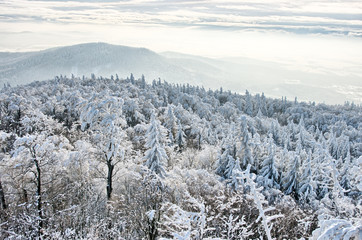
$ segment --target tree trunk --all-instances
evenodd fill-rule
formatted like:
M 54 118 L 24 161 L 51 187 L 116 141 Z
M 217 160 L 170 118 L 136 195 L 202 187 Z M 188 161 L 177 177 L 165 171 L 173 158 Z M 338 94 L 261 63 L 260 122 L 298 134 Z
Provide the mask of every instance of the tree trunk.
M 2 186 L 1 179 L 0 181 L 0 200 L 2 208 L 3 209 L 7 209 L 7 204 L 6 204 L 4 192 Z
M 36 168 L 37 174 L 36 178 L 37 188 L 36 195 L 37 193 L 37 207 L 39 219 L 39 235 L 43 234 L 42 233 L 43 225 L 43 217 L 42 204 L 41 183 L 41 171 L 38 160 L 35 157 L 34 161 Z
M 149 240 L 156 240 L 158 236 L 158 223 L 160 219 L 159 209 L 155 213 L 154 218 L 152 220 L 148 220 L 148 234 Z M 158 209 L 157 204 L 156 205 L 154 208 L 154 209 Z
M 108 172 L 107 181 L 107 200 L 110 200 L 111 199 L 111 195 L 113 190 L 112 185 L 112 181 L 114 166 L 112 163 L 111 159 L 107 161 Z
M 24 203 L 27 203 L 28 201 L 28 196 L 27 192 L 25 188 L 22 189 L 23 192 L 22 199 Z
M 156 220 L 152 220 L 149 227 L 149 239 L 152 240 L 156 240 L 158 234 L 157 227 L 155 221 Z

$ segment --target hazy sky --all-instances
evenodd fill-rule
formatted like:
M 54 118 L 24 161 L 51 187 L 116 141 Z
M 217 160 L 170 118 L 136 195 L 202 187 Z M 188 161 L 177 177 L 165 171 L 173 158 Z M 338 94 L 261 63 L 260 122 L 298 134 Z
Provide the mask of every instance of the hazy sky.
M 362 77 L 362 1 L 313 0 L 250 0 L 246 1 L 228 0 L 193 0 L 188 1 L 170 0 L 166 1 L 144 0 L 120 1 L 80 0 L 68 1 L 54 0 L 50 1 L 26 0 L 0 0 L 0 51 L 16 51 L 37 50 L 51 47 L 98 41 L 130 46 L 145 47 L 158 52 L 165 51 L 175 51 L 212 57 L 220 57 L 239 56 L 269 61 L 288 63 L 293 67 L 310 71 L 327 71 L 342 75 L 351 75 Z

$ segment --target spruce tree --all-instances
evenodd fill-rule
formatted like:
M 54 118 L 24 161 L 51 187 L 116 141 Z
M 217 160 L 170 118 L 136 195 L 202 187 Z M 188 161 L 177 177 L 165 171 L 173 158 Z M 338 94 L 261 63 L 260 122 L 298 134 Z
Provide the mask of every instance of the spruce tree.
M 274 146 L 272 136 L 270 136 L 269 141 L 268 152 L 269 154 L 263 162 L 262 164 L 262 168 L 260 172 L 261 175 L 264 179 L 263 185 L 269 187 L 280 188 L 279 179 L 279 173 L 275 165 L 274 154 Z
M 254 164 L 254 160 L 252 154 L 249 142 L 249 133 L 247 125 L 247 121 L 245 116 L 242 116 L 241 119 L 241 127 L 240 140 L 241 142 L 240 147 L 237 154 L 241 160 L 241 167 L 245 169 L 248 164 L 251 164 L 254 171 L 255 167 Z
M 290 194 L 294 192 L 298 192 L 298 180 L 299 162 L 299 156 L 297 155 L 295 155 L 290 165 L 289 171 L 287 176 L 285 177 L 283 186 L 285 194 Z
M 161 177 L 164 177 L 166 174 L 163 166 L 168 157 L 164 148 L 164 144 L 165 140 L 164 131 L 161 126 L 159 121 L 156 118 L 154 112 L 151 117 L 150 125 L 146 133 L 147 137 L 147 141 L 145 145 L 148 149 L 145 153 L 144 159 L 146 160 L 145 164 L 149 169 L 157 174 Z
M 312 174 L 311 157 L 311 151 L 310 151 L 307 158 L 303 163 L 302 168 L 303 172 L 301 177 L 300 186 L 298 193 L 299 197 L 306 201 L 307 203 L 316 198 L 316 195 L 314 190 L 315 188 L 315 184 L 313 180 Z
M 183 147 L 184 149 L 185 143 L 185 134 L 182 127 L 180 120 L 178 120 L 178 128 L 176 136 L 176 143 L 178 147 L 179 151 L 182 151 Z
M 218 166 L 216 173 L 222 177 L 224 179 L 229 179 L 232 173 L 232 170 L 234 166 L 236 158 L 236 143 L 235 138 L 233 133 L 234 131 L 233 126 L 229 131 L 229 133 L 222 145 L 222 148 L 221 153 L 219 157 Z
M 167 111 L 165 122 L 165 124 L 164 124 L 168 131 L 168 135 L 170 142 L 170 146 L 172 146 L 174 144 L 177 132 L 176 123 L 176 118 L 174 115 L 173 110 L 171 105 L 169 105 Z
M 245 108 L 245 113 L 250 116 L 252 116 L 253 112 L 253 106 L 251 101 L 251 97 L 250 93 L 246 90 L 245 96 L 246 100 L 245 98 L 246 103 Z

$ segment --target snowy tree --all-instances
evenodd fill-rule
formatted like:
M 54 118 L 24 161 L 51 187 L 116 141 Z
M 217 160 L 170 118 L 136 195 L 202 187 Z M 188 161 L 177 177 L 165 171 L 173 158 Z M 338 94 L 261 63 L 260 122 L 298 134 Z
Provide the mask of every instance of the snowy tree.
M 126 99 L 123 105 L 123 113 L 127 122 L 128 126 L 129 126 L 133 127 L 142 122 L 144 122 L 145 118 L 143 114 L 142 115 L 141 110 L 137 101 L 138 100 L 132 99 Z
M 113 187 L 114 168 L 118 163 L 124 159 L 125 153 L 129 145 L 122 127 L 126 124 L 124 119 L 122 117 L 122 109 L 123 101 L 117 98 L 99 99 L 95 96 L 94 100 L 85 105 L 84 109 L 81 115 L 82 126 L 81 126 L 84 131 L 88 125 L 90 131 L 94 133 L 94 138 L 93 140 L 99 150 L 99 153 L 103 162 L 107 165 L 107 172 L 106 176 L 107 182 L 107 199 L 110 200 L 112 195 Z
M 255 167 L 254 161 L 251 150 L 249 140 L 249 134 L 246 117 L 242 115 L 241 120 L 240 140 L 240 143 L 241 141 L 240 147 L 237 153 L 239 157 L 241 160 L 242 167 L 245 168 L 249 164 L 251 164 L 255 171 L 256 165 Z
M 295 104 L 285 99 L 266 99 L 262 93 L 252 97 L 248 91 L 244 96 L 224 89 L 206 91 L 203 87 L 175 84 L 155 80 L 152 88 L 144 79 L 122 79 L 117 77 L 68 78 L 64 75 L 49 81 L 35 82 L 25 86 L 12 87 L 8 86 L 0 91 L 0 238 L 11 239 L 43 238 L 56 239 L 256 239 L 266 238 L 295 239 L 310 238 L 314 229 L 316 239 L 343 238 L 358 239 L 360 230 L 362 181 L 361 106 L 355 104 L 331 105 L 300 102 Z M 169 167 L 166 174 L 166 160 Z
M 184 149 L 185 143 L 185 134 L 182 127 L 180 120 L 178 120 L 178 128 L 176 136 L 176 143 L 178 147 L 179 151 L 182 151 L 183 147 Z
M 229 164 L 232 165 L 231 174 L 228 183 L 231 188 L 236 191 L 240 189 L 244 184 L 244 180 L 242 171 L 240 167 L 240 162 L 238 157 L 235 162 L 231 160 Z
M 167 113 L 165 117 L 165 127 L 167 128 L 168 132 L 169 139 L 170 141 L 170 145 L 173 145 L 177 136 L 177 132 L 176 117 L 174 116 L 173 109 L 171 106 L 170 104 L 167 110 Z
M 185 240 L 194 239 L 204 239 L 204 235 L 207 229 L 206 227 L 207 223 L 207 210 L 204 203 L 194 198 L 187 192 L 186 193 L 182 201 L 183 209 L 178 205 L 167 202 L 163 205 L 161 209 L 163 213 L 162 220 L 162 227 L 164 228 L 162 231 L 169 234 L 173 236 L 173 239 Z
M 303 172 L 300 178 L 300 187 L 298 191 L 298 194 L 300 198 L 308 203 L 312 201 L 312 200 L 316 198 L 315 190 L 316 186 L 315 182 L 313 180 L 312 171 L 312 167 L 311 163 L 312 155 L 311 151 L 310 151 L 307 158 L 303 163 L 301 168 Z
M 246 228 L 247 223 L 245 222 L 244 217 L 239 218 L 238 216 L 234 216 L 230 214 L 228 219 L 224 219 L 225 228 L 223 229 L 222 236 L 226 239 L 247 239 L 251 234 L 251 232 Z
M 219 234 L 220 239 L 247 239 L 253 235 L 250 225 L 246 222 L 245 210 L 241 208 L 248 203 L 244 197 L 242 191 L 232 192 L 231 196 L 227 195 L 223 195 L 215 197 L 217 215 L 213 216 L 213 220 L 218 222 L 216 227 L 220 233 Z M 245 179 L 243 174 L 243 180 Z
M 270 102 L 268 105 L 268 112 L 267 116 L 269 117 L 273 117 L 275 109 L 274 102 Z
M 295 155 L 289 167 L 288 173 L 283 180 L 283 187 L 285 194 L 297 193 L 298 192 L 299 184 L 299 167 L 300 163 L 299 162 L 300 160 L 298 155 Z
M 261 107 L 260 105 L 261 112 L 264 113 L 262 114 L 266 116 L 267 114 L 267 109 L 266 98 L 264 94 L 265 93 L 262 93 L 261 100 Z
M 236 139 L 234 133 L 234 129 L 233 126 L 230 130 L 229 128 L 229 133 L 226 139 L 224 139 L 224 143 L 222 145 L 221 153 L 220 153 L 218 161 L 218 167 L 216 171 L 216 173 L 222 177 L 224 179 L 228 179 L 230 178 L 232 174 L 232 170 L 234 167 L 236 159 L 237 146 L 236 145 Z
M 330 157 L 327 151 L 329 151 L 325 148 L 325 145 L 318 145 L 314 153 L 313 152 L 312 165 L 312 171 L 313 181 L 314 181 L 316 185 L 315 192 L 317 196 L 317 199 L 322 199 L 329 191 L 333 184 L 331 185 L 332 181 L 333 183 L 333 179 L 331 176 L 331 166 Z
M 271 231 L 272 225 L 273 224 L 269 225 L 273 220 L 284 216 L 278 214 L 276 215 L 268 216 L 267 213 L 272 211 L 275 209 L 272 207 L 266 208 L 262 205 L 267 204 L 267 201 L 264 200 L 264 196 L 260 193 L 260 189 L 256 188 L 256 185 L 253 179 L 253 175 L 250 174 L 250 169 L 251 165 L 249 164 L 244 174 L 246 182 L 247 185 L 250 186 L 250 194 L 251 194 L 259 212 L 259 214 L 258 218 L 255 222 L 261 221 L 265 231 L 268 240 L 272 240 Z
M 71 148 L 67 139 L 56 136 L 48 136 L 45 134 L 41 134 L 37 135 L 28 135 L 16 140 L 14 153 L 11 159 L 12 168 L 15 169 L 8 174 L 13 174 L 13 182 L 21 181 L 22 189 L 17 189 L 17 191 L 21 191 L 27 204 L 36 206 L 36 216 L 32 216 L 30 212 L 28 224 L 34 224 L 37 228 L 37 234 L 40 238 L 44 233 L 45 222 L 51 216 L 48 216 L 52 202 L 52 200 L 48 197 L 51 196 L 50 192 L 58 178 L 61 178 L 61 174 L 63 169 L 61 166 L 67 155 L 68 150 Z M 34 203 L 29 202 L 31 197 L 34 199 Z M 34 197 L 31 193 L 35 193 Z
M 265 187 L 273 187 L 278 189 L 280 188 L 279 179 L 279 173 L 277 168 L 275 164 L 274 156 L 275 152 L 274 148 L 274 144 L 271 135 L 269 139 L 268 154 L 269 154 L 265 159 L 262 164 L 262 168 L 260 171 L 260 176 L 263 177 L 259 179 Z
M 192 125 L 190 135 L 193 139 L 193 145 L 195 149 L 201 150 L 202 146 L 205 142 L 204 138 L 206 134 L 206 128 L 203 121 L 197 121 L 196 118 Z
M 350 152 L 351 151 L 348 151 L 341 170 L 341 178 L 340 183 L 342 187 L 346 190 L 350 190 L 351 188 L 351 182 L 350 178 L 351 178 L 350 170 L 352 167 Z
M 162 207 L 168 199 L 168 193 L 163 179 L 154 172 L 142 166 L 140 172 L 139 168 L 132 171 L 124 171 L 125 175 L 124 181 L 125 179 L 124 189 L 122 192 L 123 197 L 120 200 L 120 207 L 118 210 L 122 211 L 122 214 L 127 223 L 127 224 L 121 227 L 126 227 L 130 233 L 128 237 L 131 239 L 135 236 L 141 239 L 148 239 L 153 240 L 158 239 L 161 233 L 161 219 L 162 213 L 161 209 Z
M 146 83 L 145 76 L 142 74 L 140 82 L 140 87 L 143 89 L 147 88 L 146 87 Z
M 156 119 L 155 114 L 152 114 L 150 124 L 146 134 L 147 136 L 147 141 L 145 146 L 148 150 L 145 153 L 145 164 L 149 169 L 157 174 L 161 177 L 165 177 L 166 173 L 164 169 L 164 165 L 168 158 L 164 147 L 165 137 L 165 130 L 161 126 L 160 122 Z
M 344 239 L 349 240 L 356 239 L 361 239 L 362 235 L 362 227 L 361 222 L 360 222 L 355 225 L 353 225 L 350 221 L 341 219 L 320 219 L 319 229 L 318 227 L 313 233 L 312 239 L 315 240 Z
M 247 115 L 252 116 L 253 112 L 253 107 L 251 99 L 251 97 L 250 93 L 246 90 L 245 97 L 245 101 L 246 101 L 245 105 L 245 109 L 244 111 Z
M 337 135 L 333 132 L 332 131 L 332 135 L 328 141 L 329 148 L 330 154 L 334 159 L 337 159 L 338 147 L 336 136 Z

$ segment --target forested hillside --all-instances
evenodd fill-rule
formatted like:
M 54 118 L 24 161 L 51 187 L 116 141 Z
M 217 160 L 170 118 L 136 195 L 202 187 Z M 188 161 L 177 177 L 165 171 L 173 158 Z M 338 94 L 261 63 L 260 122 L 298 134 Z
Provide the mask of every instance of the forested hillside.
M 117 72 L 121 76 L 127 75 L 131 72 L 139 76 L 143 74 L 151 79 L 160 77 L 166 79 L 172 79 L 173 82 L 182 83 L 188 83 L 197 82 L 208 83 L 211 88 L 218 88 L 217 82 L 221 79 L 231 79 L 230 75 L 226 75 L 222 70 L 210 64 L 203 64 L 198 60 L 194 60 L 191 66 L 184 68 L 184 61 L 179 62 L 175 62 L 173 58 L 164 57 L 152 51 L 145 48 L 138 48 L 102 43 L 87 43 L 69 46 L 54 48 L 33 52 L 0 52 L 0 85 L 9 82 L 13 85 L 27 84 L 36 81 L 46 80 L 60 74 L 69 76 L 73 74 L 77 76 L 88 75 L 91 73 L 98 75 L 109 76 Z
M 361 239 L 362 231 L 362 173 L 362 107 L 348 103 L 336 106 L 268 98 L 262 94 L 252 95 L 247 92 L 242 95 L 221 89 L 214 91 L 195 86 L 171 84 L 160 80 L 148 85 L 144 78 L 136 79 L 132 75 L 126 79 L 95 77 L 75 78 L 57 77 L 53 80 L 15 87 L 5 87 L 0 94 L 0 212 L 0 239 L 266 239 Z

